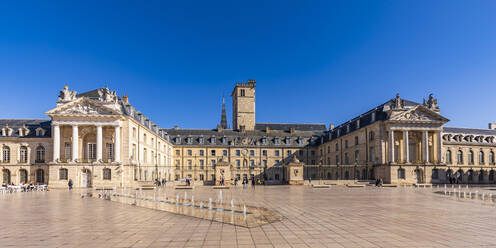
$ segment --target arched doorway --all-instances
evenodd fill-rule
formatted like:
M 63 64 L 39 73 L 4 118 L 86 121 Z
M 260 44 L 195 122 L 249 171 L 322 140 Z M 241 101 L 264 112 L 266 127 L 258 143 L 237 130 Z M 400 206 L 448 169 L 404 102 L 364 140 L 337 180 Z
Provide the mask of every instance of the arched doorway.
M 38 184 L 44 184 L 45 180 L 44 174 L 44 170 L 42 169 L 37 169 L 36 172 L 36 178 L 35 182 Z
M 449 168 L 446 172 L 445 182 L 446 182 L 452 183 L 453 179 L 452 181 L 453 175 L 453 171 L 450 169 Z
M 81 187 L 86 188 L 92 187 L 91 186 L 91 174 L 90 170 L 87 169 L 83 169 L 81 172 Z
M 417 169 L 415 170 L 416 182 L 419 183 L 423 183 L 423 173 L 422 169 Z
M 461 183 L 463 179 L 463 174 L 464 174 L 462 170 L 460 169 L 459 169 L 456 174 L 457 183 Z
M 3 175 L 2 178 L 2 184 L 10 184 L 11 182 L 11 177 L 10 170 L 6 169 L 3 169 L 2 174 Z
M 26 184 L 28 182 L 28 178 L 27 176 L 28 174 L 26 170 L 24 169 L 20 169 L 19 172 L 19 183 L 24 184 Z

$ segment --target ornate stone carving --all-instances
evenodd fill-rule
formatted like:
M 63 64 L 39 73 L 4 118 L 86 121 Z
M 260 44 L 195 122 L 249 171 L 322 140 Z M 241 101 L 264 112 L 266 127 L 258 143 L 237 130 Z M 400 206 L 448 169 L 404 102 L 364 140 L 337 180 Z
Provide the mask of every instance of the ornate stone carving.
M 110 91 L 107 85 L 106 88 L 99 94 L 101 95 L 100 100 L 106 102 L 117 102 L 118 98 L 116 92 L 117 91 Z
M 425 98 L 423 101 L 423 105 L 429 109 L 436 112 L 440 112 L 440 111 L 439 107 L 437 103 L 437 99 L 433 97 L 433 93 L 429 94 L 429 98 L 426 102 Z
M 74 100 L 76 97 L 76 91 L 73 90 L 71 91 L 70 92 L 67 84 L 63 87 L 65 88 L 59 92 L 58 102 L 68 102 Z
M 404 107 L 404 101 L 400 98 L 399 93 L 397 93 L 395 99 L 393 99 L 393 103 L 391 107 L 391 109 L 395 110 L 399 109 L 403 109 Z
M 406 120 L 421 121 L 427 121 L 432 119 L 424 113 L 419 111 L 411 111 L 413 112 L 408 112 L 403 115 L 403 118 L 399 118 L 402 119 Z
M 111 113 L 98 108 L 89 104 L 79 103 L 74 106 L 65 110 L 61 111 L 60 114 L 75 114 L 94 115 L 104 115 L 111 114 Z

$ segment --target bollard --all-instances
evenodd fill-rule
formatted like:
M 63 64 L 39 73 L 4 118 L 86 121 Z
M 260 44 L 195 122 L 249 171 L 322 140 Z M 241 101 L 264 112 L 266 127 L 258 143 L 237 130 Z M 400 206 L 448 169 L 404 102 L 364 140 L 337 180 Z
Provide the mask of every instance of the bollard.
M 485 193 L 482 193 L 482 201 L 485 201 Z

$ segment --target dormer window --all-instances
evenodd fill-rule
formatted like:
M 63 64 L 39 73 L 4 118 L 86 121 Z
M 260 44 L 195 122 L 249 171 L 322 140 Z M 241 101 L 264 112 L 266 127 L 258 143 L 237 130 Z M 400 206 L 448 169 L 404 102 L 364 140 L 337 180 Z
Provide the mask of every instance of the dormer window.
M 275 145 L 279 145 L 279 138 L 275 138 L 274 141 Z
M 226 137 L 222 137 L 222 142 L 225 146 L 227 143 L 227 138 Z
M 44 129 L 40 128 L 36 129 L 36 136 L 44 136 L 44 131 L 45 133 Z
M 303 142 L 301 138 L 299 138 L 298 137 L 297 142 L 300 146 L 301 144 L 302 146 Z
M 199 141 L 200 144 L 203 144 L 204 140 L 204 138 L 203 137 L 199 137 L 198 141 Z
M 371 122 L 375 122 L 376 118 L 376 114 L 374 111 L 371 116 Z
M 285 144 L 289 145 L 291 142 L 290 138 L 288 137 L 286 137 L 285 142 Z
M 349 123 L 346 127 L 347 133 L 351 132 L 350 131 L 350 127 Z
M 194 140 L 190 137 L 187 138 L 187 143 L 190 144 L 192 144 L 192 140 Z
M 216 137 L 212 137 L 211 139 L 211 143 L 214 144 L 216 144 Z
M 262 138 L 262 144 L 265 145 L 267 144 L 267 138 L 263 137 L 265 138 Z

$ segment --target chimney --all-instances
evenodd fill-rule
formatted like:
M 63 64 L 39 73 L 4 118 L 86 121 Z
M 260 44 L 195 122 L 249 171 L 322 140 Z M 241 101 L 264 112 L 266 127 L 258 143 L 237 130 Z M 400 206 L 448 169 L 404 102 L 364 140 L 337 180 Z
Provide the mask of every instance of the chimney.
M 127 104 L 129 103 L 128 97 L 127 94 L 124 94 L 122 98 L 122 101 Z
M 265 129 L 266 133 L 268 133 L 270 132 L 270 127 L 268 126 L 266 126 L 266 131 Z
M 335 128 L 334 124 L 330 124 L 329 127 L 329 131 L 331 131 Z
M 176 124 L 174 127 L 174 130 L 179 130 L 179 128 Z
M 496 123 L 489 123 L 488 125 L 489 129 L 494 130 L 496 130 Z

